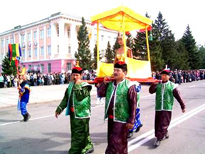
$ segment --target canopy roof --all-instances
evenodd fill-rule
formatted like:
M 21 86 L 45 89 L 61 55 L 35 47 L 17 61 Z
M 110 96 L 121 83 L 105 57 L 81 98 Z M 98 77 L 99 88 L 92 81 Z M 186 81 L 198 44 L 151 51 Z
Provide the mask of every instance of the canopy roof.
M 100 23 L 106 28 L 118 31 L 123 31 L 123 25 L 124 27 L 124 31 L 141 30 L 150 29 L 151 27 L 152 22 L 150 19 L 140 15 L 136 13 L 127 7 L 123 6 L 120 6 L 120 7 L 104 12 L 95 16 L 91 17 L 92 24 L 99 23 Z

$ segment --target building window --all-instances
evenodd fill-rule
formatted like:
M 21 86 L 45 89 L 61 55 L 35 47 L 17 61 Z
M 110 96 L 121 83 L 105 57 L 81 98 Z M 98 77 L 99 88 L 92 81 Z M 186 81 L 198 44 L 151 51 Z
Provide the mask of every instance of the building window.
M 44 64 L 41 64 L 40 71 L 42 73 L 44 73 Z
M 22 57 L 26 58 L 25 57 L 25 49 L 23 49 L 22 52 Z
M 59 36 L 59 26 L 57 26 L 57 36 Z
M 31 40 L 31 33 L 28 33 L 28 42 L 32 41 Z
M 68 38 L 70 38 L 70 27 L 68 27 L 67 32 Z
M 59 53 L 59 45 L 57 45 L 57 53 Z
M 51 27 L 47 28 L 47 37 L 51 37 L 51 28 L 49 28 Z
M 97 34 L 95 34 L 94 37 L 94 43 L 97 43 Z
M 51 73 L 51 63 L 48 63 L 48 73 Z
M 29 69 L 31 72 L 32 67 L 33 66 L 29 65 Z
M 67 70 L 71 70 L 71 63 L 67 63 Z
M 25 41 L 25 36 L 23 35 L 21 35 L 21 42 L 24 43 Z
M 37 57 L 37 48 L 34 48 L 34 56 Z
M 51 45 L 48 45 L 47 47 L 47 51 L 49 56 L 51 55 Z
M 1 41 L 1 46 L 4 47 L 4 40 Z
M 71 45 L 69 45 L 68 48 L 68 53 L 71 53 Z
M 40 39 L 44 39 L 44 30 L 42 30 L 44 29 L 40 30 Z
M 38 40 L 37 39 L 37 31 L 35 31 L 34 34 L 34 41 Z
M 28 57 L 31 57 L 31 49 L 28 49 Z
M 41 56 L 45 55 L 44 54 L 44 47 L 42 45 L 41 50 Z
M 9 39 L 7 39 L 6 41 L 6 45 L 7 47 L 9 43 Z
M 104 39 L 104 35 L 101 35 L 101 41 L 105 40 Z
M 11 38 L 11 44 L 15 43 L 14 42 L 13 38 Z

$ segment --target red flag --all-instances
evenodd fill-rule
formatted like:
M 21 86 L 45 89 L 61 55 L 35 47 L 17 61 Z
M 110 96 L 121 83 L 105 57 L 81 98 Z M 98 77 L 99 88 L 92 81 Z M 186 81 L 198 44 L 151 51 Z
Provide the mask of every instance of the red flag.
M 9 58 L 11 62 L 12 59 L 12 44 L 9 44 L 9 48 L 10 56 Z

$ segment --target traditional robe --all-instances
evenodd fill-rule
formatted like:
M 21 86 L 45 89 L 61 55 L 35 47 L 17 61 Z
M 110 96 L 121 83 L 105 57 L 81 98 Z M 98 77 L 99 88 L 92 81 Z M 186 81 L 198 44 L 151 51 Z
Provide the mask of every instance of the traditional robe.
M 172 111 L 172 105 L 170 109 L 163 109 L 159 110 L 156 106 L 155 121 L 155 136 L 158 140 L 162 140 L 164 138 L 168 131 L 167 130 L 171 121 Z M 180 105 L 182 110 L 185 109 L 185 105 L 183 101 L 177 88 L 175 87 L 173 87 L 172 93 L 169 93 L 169 95 L 173 95 L 175 99 L 176 98 Z M 158 87 L 156 83 L 154 83 L 150 86 L 149 91 L 152 94 L 156 92 Z M 170 83 L 170 81 L 166 81 L 168 82 L 158 83 L 161 84 L 164 86 L 166 86 L 167 83 Z M 164 102 L 164 106 L 166 106 L 166 105 L 171 102 Z M 157 97 L 161 97 L 157 95 L 156 94 L 156 99 L 157 101 L 158 100 Z M 163 95 L 166 92 L 162 92 Z M 156 104 L 158 103 L 156 100 L 156 103 Z
M 114 110 L 113 110 L 115 103 L 116 90 L 117 86 L 115 82 L 114 83 L 114 90 L 112 94 L 108 109 L 107 113 L 108 115 L 108 136 L 107 141 L 108 139 L 108 145 L 106 149 L 106 154 L 127 154 L 128 152 L 127 143 L 128 129 L 126 126 L 126 122 L 124 123 L 120 122 L 115 120 L 114 114 Z M 127 98 L 129 109 L 129 118 L 127 119 L 127 123 L 129 123 L 134 124 L 135 120 L 136 110 L 137 101 L 137 97 L 136 86 L 134 85 L 132 85 L 129 89 L 127 93 Z M 99 86 L 98 95 L 101 97 L 105 97 L 106 95 L 108 85 L 106 85 L 103 83 Z
M 83 83 L 79 84 L 73 84 L 73 82 L 68 83 L 73 85 L 71 88 L 69 85 L 67 89 L 66 89 L 64 97 L 60 104 L 56 110 L 56 112 L 60 114 L 67 106 L 66 114 L 68 112 L 70 116 L 71 137 L 71 147 L 68 153 L 71 154 L 83 154 L 93 149 L 93 145 L 91 141 L 89 131 L 90 111 L 90 100 L 88 99 L 90 96 L 91 86 L 83 86 Z M 86 100 L 84 103 L 81 101 Z M 82 106 L 80 105 L 84 105 L 84 107 Z

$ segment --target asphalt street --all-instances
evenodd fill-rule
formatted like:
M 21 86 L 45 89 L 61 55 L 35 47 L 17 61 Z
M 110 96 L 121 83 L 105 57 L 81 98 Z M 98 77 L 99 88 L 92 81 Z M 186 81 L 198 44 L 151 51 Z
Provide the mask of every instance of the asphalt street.
M 149 86 L 143 85 L 140 97 L 141 115 L 141 119 L 143 123 L 143 126 L 139 133 L 134 133 L 134 136 L 129 141 L 129 153 L 132 154 L 205 154 L 205 81 L 197 81 L 195 82 L 183 84 L 178 87 L 186 104 L 186 113 L 182 114 L 180 106 L 176 100 L 174 104 L 172 118 L 172 122 L 169 129 L 170 138 L 163 141 L 157 149 L 152 145 L 155 139 L 153 134 L 155 111 L 154 109 L 155 105 L 155 94 L 152 95 L 148 93 Z M 67 154 L 70 147 L 70 123 L 69 116 L 65 116 L 65 113 L 62 113 L 57 120 L 54 115 L 55 110 L 59 103 L 59 101 L 51 101 L 46 103 L 34 104 L 28 104 L 28 110 L 32 117 L 28 123 L 18 121 L 22 119 L 21 113 L 17 111 L 16 106 L 3 108 L 0 109 L 0 154 Z M 90 131 L 93 144 L 94 142 L 95 154 L 103 154 L 107 145 L 107 121 L 103 121 L 104 109 L 104 105 L 96 105 L 96 96 L 92 94 L 92 115 L 90 123 Z

